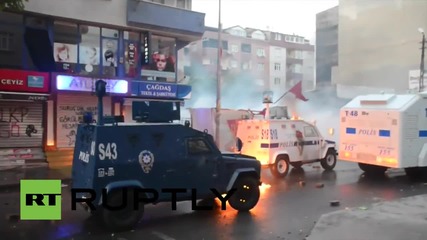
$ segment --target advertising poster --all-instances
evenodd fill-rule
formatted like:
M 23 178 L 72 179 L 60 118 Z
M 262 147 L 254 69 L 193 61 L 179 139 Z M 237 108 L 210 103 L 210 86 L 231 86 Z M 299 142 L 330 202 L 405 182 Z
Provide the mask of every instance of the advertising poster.
M 77 45 L 55 42 L 54 45 L 54 58 L 57 66 L 57 70 L 62 72 L 66 72 L 73 73 L 77 64 Z
M 149 81 L 168 82 L 176 82 L 176 66 L 175 39 L 171 38 L 152 36 L 150 43 L 151 57 L 149 64 L 143 66 L 141 73 L 144 79 Z

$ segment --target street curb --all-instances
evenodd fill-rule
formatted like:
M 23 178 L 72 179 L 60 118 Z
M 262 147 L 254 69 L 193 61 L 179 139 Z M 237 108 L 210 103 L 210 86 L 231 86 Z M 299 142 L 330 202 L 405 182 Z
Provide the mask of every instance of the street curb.
M 19 191 L 20 189 L 20 182 L 13 182 L 15 183 L 1 184 L 0 185 L 0 193 L 8 192 L 12 192 Z M 69 178 L 65 179 L 61 179 L 63 185 L 64 184 L 69 184 L 71 183 L 71 179 L 67 179 Z M 55 180 L 53 179 L 30 179 L 33 180 Z M 25 179 L 20 179 L 23 180 L 27 180 Z

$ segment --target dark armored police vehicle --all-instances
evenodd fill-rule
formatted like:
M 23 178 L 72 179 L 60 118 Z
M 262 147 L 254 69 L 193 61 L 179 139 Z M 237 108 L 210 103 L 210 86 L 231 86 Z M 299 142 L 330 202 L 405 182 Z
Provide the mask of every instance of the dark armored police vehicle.
M 161 202 L 171 202 L 172 208 L 176 207 L 176 201 L 192 201 L 218 198 L 224 207 L 226 202 L 233 208 L 239 211 L 248 211 L 257 205 L 260 195 L 260 162 L 254 157 L 233 153 L 221 153 L 218 149 L 210 134 L 193 129 L 187 124 L 148 121 L 150 112 L 145 114 L 140 111 L 132 111 L 144 118 L 141 123 L 124 123 L 123 116 L 117 117 L 103 117 L 102 97 L 106 94 L 104 81 L 98 80 L 96 84 L 96 93 L 98 97 L 98 118 L 95 124 L 90 114 L 85 115 L 83 123 L 79 124 L 77 132 L 72 169 L 72 196 L 75 202 L 79 202 L 90 212 L 101 219 L 110 228 L 117 230 L 124 230 L 132 228 L 143 216 L 145 204 L 155 204 Z

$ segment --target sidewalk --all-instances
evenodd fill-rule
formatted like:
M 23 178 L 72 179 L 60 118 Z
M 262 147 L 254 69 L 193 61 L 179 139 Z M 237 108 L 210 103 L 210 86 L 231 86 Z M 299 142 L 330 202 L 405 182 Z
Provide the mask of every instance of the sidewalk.
M 427 194 L 399 199 L 401 200 L 378 203 L 367 209 L 356 209 L 342 210 L 323 215 L 316 224 L 307 240 L 401 240 L 422 240 L 426 239 L 427 233 Z
M 0 192 L 9 191 L 14 191 L 19 190 L 20 179 L 63 179 L 65 184 L 70 181 L 71 177 L 71 167 L 66 167 L 58 169 L 50 169 L 46 166 L 37 166 L 29 167 L 18 166 L 9 168 L 0 167 Z

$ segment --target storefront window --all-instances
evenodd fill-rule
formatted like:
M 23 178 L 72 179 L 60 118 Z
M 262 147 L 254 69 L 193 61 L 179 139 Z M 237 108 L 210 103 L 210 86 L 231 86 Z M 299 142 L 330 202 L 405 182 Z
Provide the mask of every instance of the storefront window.
M 78 45 L 79 39 L 78 28 L 77 24 L 59 21 L 54 21 L 54 49 L 53 53 L 57 68 L 56 71 L 63 72 L 74 73 L 76 70 L 78 55 Z
M 22 65 L 23 61 L 22 55 L 23 48 L 25 44 L 22 37 L 23 35 L 23 27 L 24 21 L 22 15 L 0 11 L 0 25 L 1 29 L 0 34 L 0 68 L 22 69 Z
M 125 57 L 125 73 L 126 77 L 128 77 L 133 78 L 137 76 L 138 60 L 140 55 L 138 51 L 139 47 L 140 37 L 140 33 L 134 32 L 125 31 L 124 34 Z
M 176 53 L 175 49 L 176 41 L 174 38 L 169 38 L 161 36 L 155 36 L 153 35 L 150 40 L 149 45 L 149 49 L 151 53 L 151 57 L 150 62 L 147 66 L 144 66 L 142 72 L 141 72 L 144 79 L 149 80 L 168 82 L 176 82 L 175 72 L 176 66 Z
M 103 75 L 105 76 L 109 76 L 111 77 L 116 76 L 117 63 L 118 55 L 119 57 L 118 50 L 118 45 L 119 31 L 114 29 L 112 29 L 102 28 L 102 49 L 103 53 L 102 55 Z
M 101 59 L 100 48 L 100 28 L 98 27 L 84 25 L 80 25 L 80 30 L 81 42 L 79 48 L 79 59 L 80 73 L 84 75 L 100 75 L 100 63 Z

